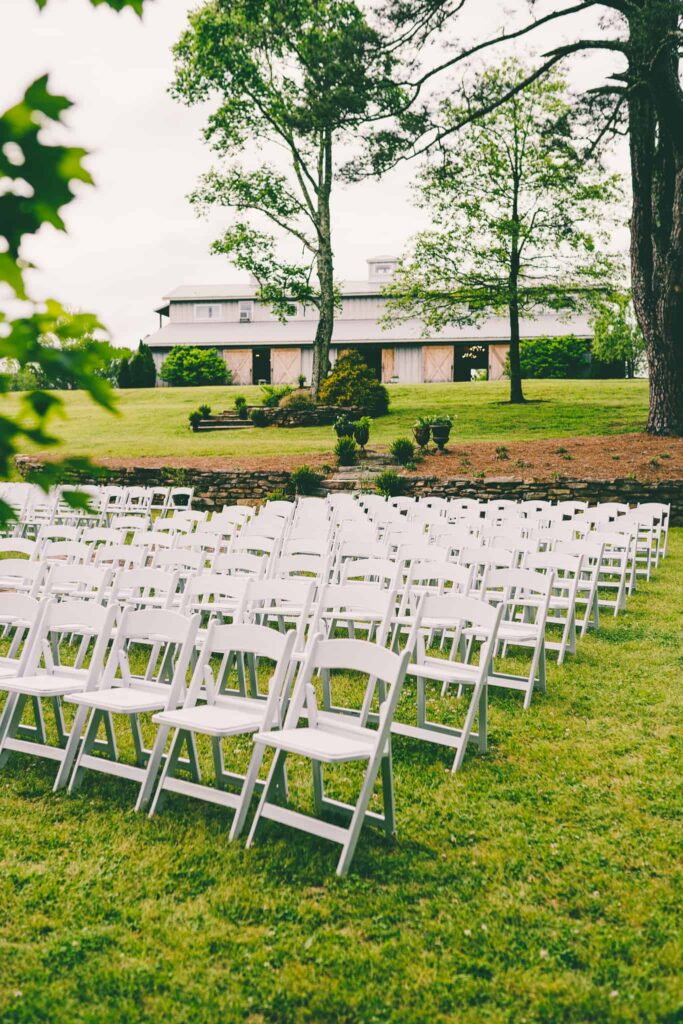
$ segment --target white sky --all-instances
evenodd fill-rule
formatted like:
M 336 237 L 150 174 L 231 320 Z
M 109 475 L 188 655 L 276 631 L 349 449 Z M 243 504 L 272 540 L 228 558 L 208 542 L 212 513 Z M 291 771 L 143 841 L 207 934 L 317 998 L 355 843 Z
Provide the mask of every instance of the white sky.
M 208 222 L 196 218 L 186 198 L 199 176 L 216 158 L 199 136 L 207 114 L 199 108 L 189 109 L 172 100 L 167 90 L 172 77 L 171 47 L 183 29 L 192 0 L 158 0 L 148 6 L 142 21 L 129 11 L 118 14 L 104 7 L 93 8 L 84 0 L 52 0 L 41 14 L 32 0 L 0 0 L 0 37 L 1 43 L 0 110 L 10 106 L 33 79 L 49 71 L 51 87 L 77 103 L 67 116 L 69 143 L 89 149 L 88 166 L 98 187 L 80 189 L 78 199 L 64 210 L 68 235 L 46 227 L 23 251 L 41 269 L 30 276 L 33 295 L 56 297 L 69 306 L 98 313 L 116 343 L 133 345 L 159 324 L 153 310 L 167 291 L 180 284 L 232 282 L 242 277 L 220 256 L 209 256 L 210 243 L 230 221 L 229 210 Z M 379 182 L 337 188 L 334 200 L 336 274 L 342 278 L 365 278 L 365 259 L 379 253 L 401 253 L 409 237 L 422 226 L 422 215 L 411 204 L 408 186 L 415 167 L 408 165 Z M 496 21 L 505 19 L 506 9 L 502 0 L 485 0 Z

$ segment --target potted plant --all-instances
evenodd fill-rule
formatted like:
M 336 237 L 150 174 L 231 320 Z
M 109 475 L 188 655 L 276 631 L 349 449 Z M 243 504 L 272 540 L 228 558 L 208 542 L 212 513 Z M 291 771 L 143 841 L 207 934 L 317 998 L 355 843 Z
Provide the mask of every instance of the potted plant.
M 453 423 L 452 417 L 448 415 L 434 417 L 431 421 L 431 431 L 432 437 L 440 452 L 444 451 L 449 438 Z
M 419 417 L 413 425 L 413 434 L 415 442 L 421 449 L 425 449 L 429 443 L 431 432 L 431 420 L 426 417 Z
M 211 407 L 205 404 L 204 404 L 200 406 L 199 405 L 198 410 L 201 414 L 203 418 L 208 418 L 211 414 Z
M 334 429 L 338 438 L 349 438 L 353 436 L 354 430 L 354 424 L 346 414 L 342 414 L 334 421 Z
M 365 453 L 365 447 L 367 444 L 369 439 L 370 427 L 371 421 L 369 417 L 362 417 L 353 424 L 353 435 L 354 439 L 360 448 L 364 456 Z
M 300 389 L 304 389 L 306 385 L 306 378 L 304 374 L 300 374 L 297 379 L 298 383 L 298 388 Z

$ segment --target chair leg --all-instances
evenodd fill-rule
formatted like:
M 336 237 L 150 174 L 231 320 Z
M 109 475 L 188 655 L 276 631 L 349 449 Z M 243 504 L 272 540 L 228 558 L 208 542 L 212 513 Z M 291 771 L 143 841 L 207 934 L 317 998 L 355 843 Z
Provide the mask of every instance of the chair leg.
M 238 804 L 229 833 L 229 842 L 240 836 L 244 827 L 261 766 L 265 755 L 265 746 L 261 744 L 255 744 L 251 760 L 241 791 Z
M 337 875 L 342 876 L 346 875 L 352 861 L 365 817 L 373 791 L 383 755 L 381 751 L 377 751 L 369 762 L 356 806 L 354 810 L 336 870 Z
M 147 768 L 145 778 L 140 788 L 135 806 L 135 812 L 145 809 L 150 799 L 168 737 L 170 730 L 169 726 L 160 725 L 157 734 L 152 750 L 147 761 Z
M 263 809 L 271 793 L 277 787 L 277 779 L 284 769 L 284 763 L 286 756 L 286 752 L 282 750 L 277 750 L 273 759 L 269 773 L 247 838 L 246 847 L 250 847 L 253 843 L 261 818 Z
M 83 774 L 85 769 L 81 767 L 81 762 L 83 757 L 90 752 L 96 739 L 102 714 L 98 709 L 93 709 L 86 729 L 85 734 L 77 755 L 72 776 L 68 786 L 68 793 L 72 794 L 78 789 L 81 783 Z
M 82 735 L 82 731 L 89 710 L 84 706 L 78 706 L 74 718 L 62 761 L 59 767 L 53 788 L 53 793 L 63 789 L 67 784 L 69 777 Z

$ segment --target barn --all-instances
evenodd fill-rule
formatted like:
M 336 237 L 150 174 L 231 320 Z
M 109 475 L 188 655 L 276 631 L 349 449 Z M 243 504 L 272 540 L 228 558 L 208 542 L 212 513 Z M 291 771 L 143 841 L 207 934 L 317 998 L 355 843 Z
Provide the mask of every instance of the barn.
M 179 286 L 169 293 L 157 309 L 160 328 L 145 340 L 152 350 L 158 370 L 174 346 L 191 345 L 216 348 L 223 357 L 236 385 L 256 383 L 295 383 L 301 374 L 310 382 L 317 317 L 315 309 L 299 307 L 295 316 L 283 324 L 257 296 L 259 286 L 252 284 Z M 359 349 L 379 379 L 387 383 L 430 383 L 471 380 L 485 370 L 490 380 L 503 377 L 508 345 L 508 326 L 506 318 L 492 316 L 474 326 L 460 327 L 454 325 L 426 336 L 423 323 L 417 318 L 386 328 L 381 322 L 387 304 L 383 292 L 396 267 L 396 258 L 381 255 L 368 260 L 367 280 L 341 283 L 341 309 L 336 315 L 330 358 L 333 364 L 340 353 L 348 349 Z M 535 319 L 521 320 L 521 337 L 528 338 L 572 334 L 589 340 L 592 334 L 587 317 L 579 315 L 568 318 L 542 311 Z

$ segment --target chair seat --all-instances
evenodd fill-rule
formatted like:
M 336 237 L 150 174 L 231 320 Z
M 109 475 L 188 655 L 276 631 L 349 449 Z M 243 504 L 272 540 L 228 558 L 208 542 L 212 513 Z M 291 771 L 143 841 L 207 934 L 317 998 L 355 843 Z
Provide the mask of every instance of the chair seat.
M 160 695 L 133 687 L 114 687 L 107 689 L 91 691 L 81 694 L 76 694 L 68 698 L 73 703 L 116 713 L 132 714 L 163 709 L 166 703 L 166 696 Z
M 370 758 L 375 748 L 375 741 L 363 738 L 362 734 L 358 735 L 329 730 L 324 728 L 305 727 L 289 729 L 272 732 L 260 732 L 254 737 L 255 741 L 264 743 L 272 747 L 327 763 L 338 763 L 355 760 L 364 760 Z
M 538 638 L 538 630 L 533 624 L 512 622 L 504 620 L 500 626 L 497 637 L 498 641 L 506 642 L 510 643 L 515 642 L 535 642 Z M 481 640 L 485 640 L 489 637 L 486 632 L 471 627 L 463 631 L 467 635 L 472 636 Z
M 480 672 L 479 666 L 464 664 L 460 662 L 453 662 L 440 658 L 427 658 L 424 663 L 408 665 L 407 675 L 419 677 L 441 682 L 458 683 L 473 683 L 478 679 Z
M 65 696 L 82 690 L 85 684 L 85 679 L 81 680 L 62 676 L 56 676 L 46 675 L 27 676 L 11 679 L 0 679 L 0 688 L 10 692 L 35 696 Z
M 202 705 L 162 712 L 153 716 L 153 721 L 161 725 L 169 726 L 213 736 L 226 736 L 258 731 L 264 724 L 265 702 L 253 700 L 236 700 L 234 706 Z M 245 708 L 239 708 L 237 704 L 244 704 Z

